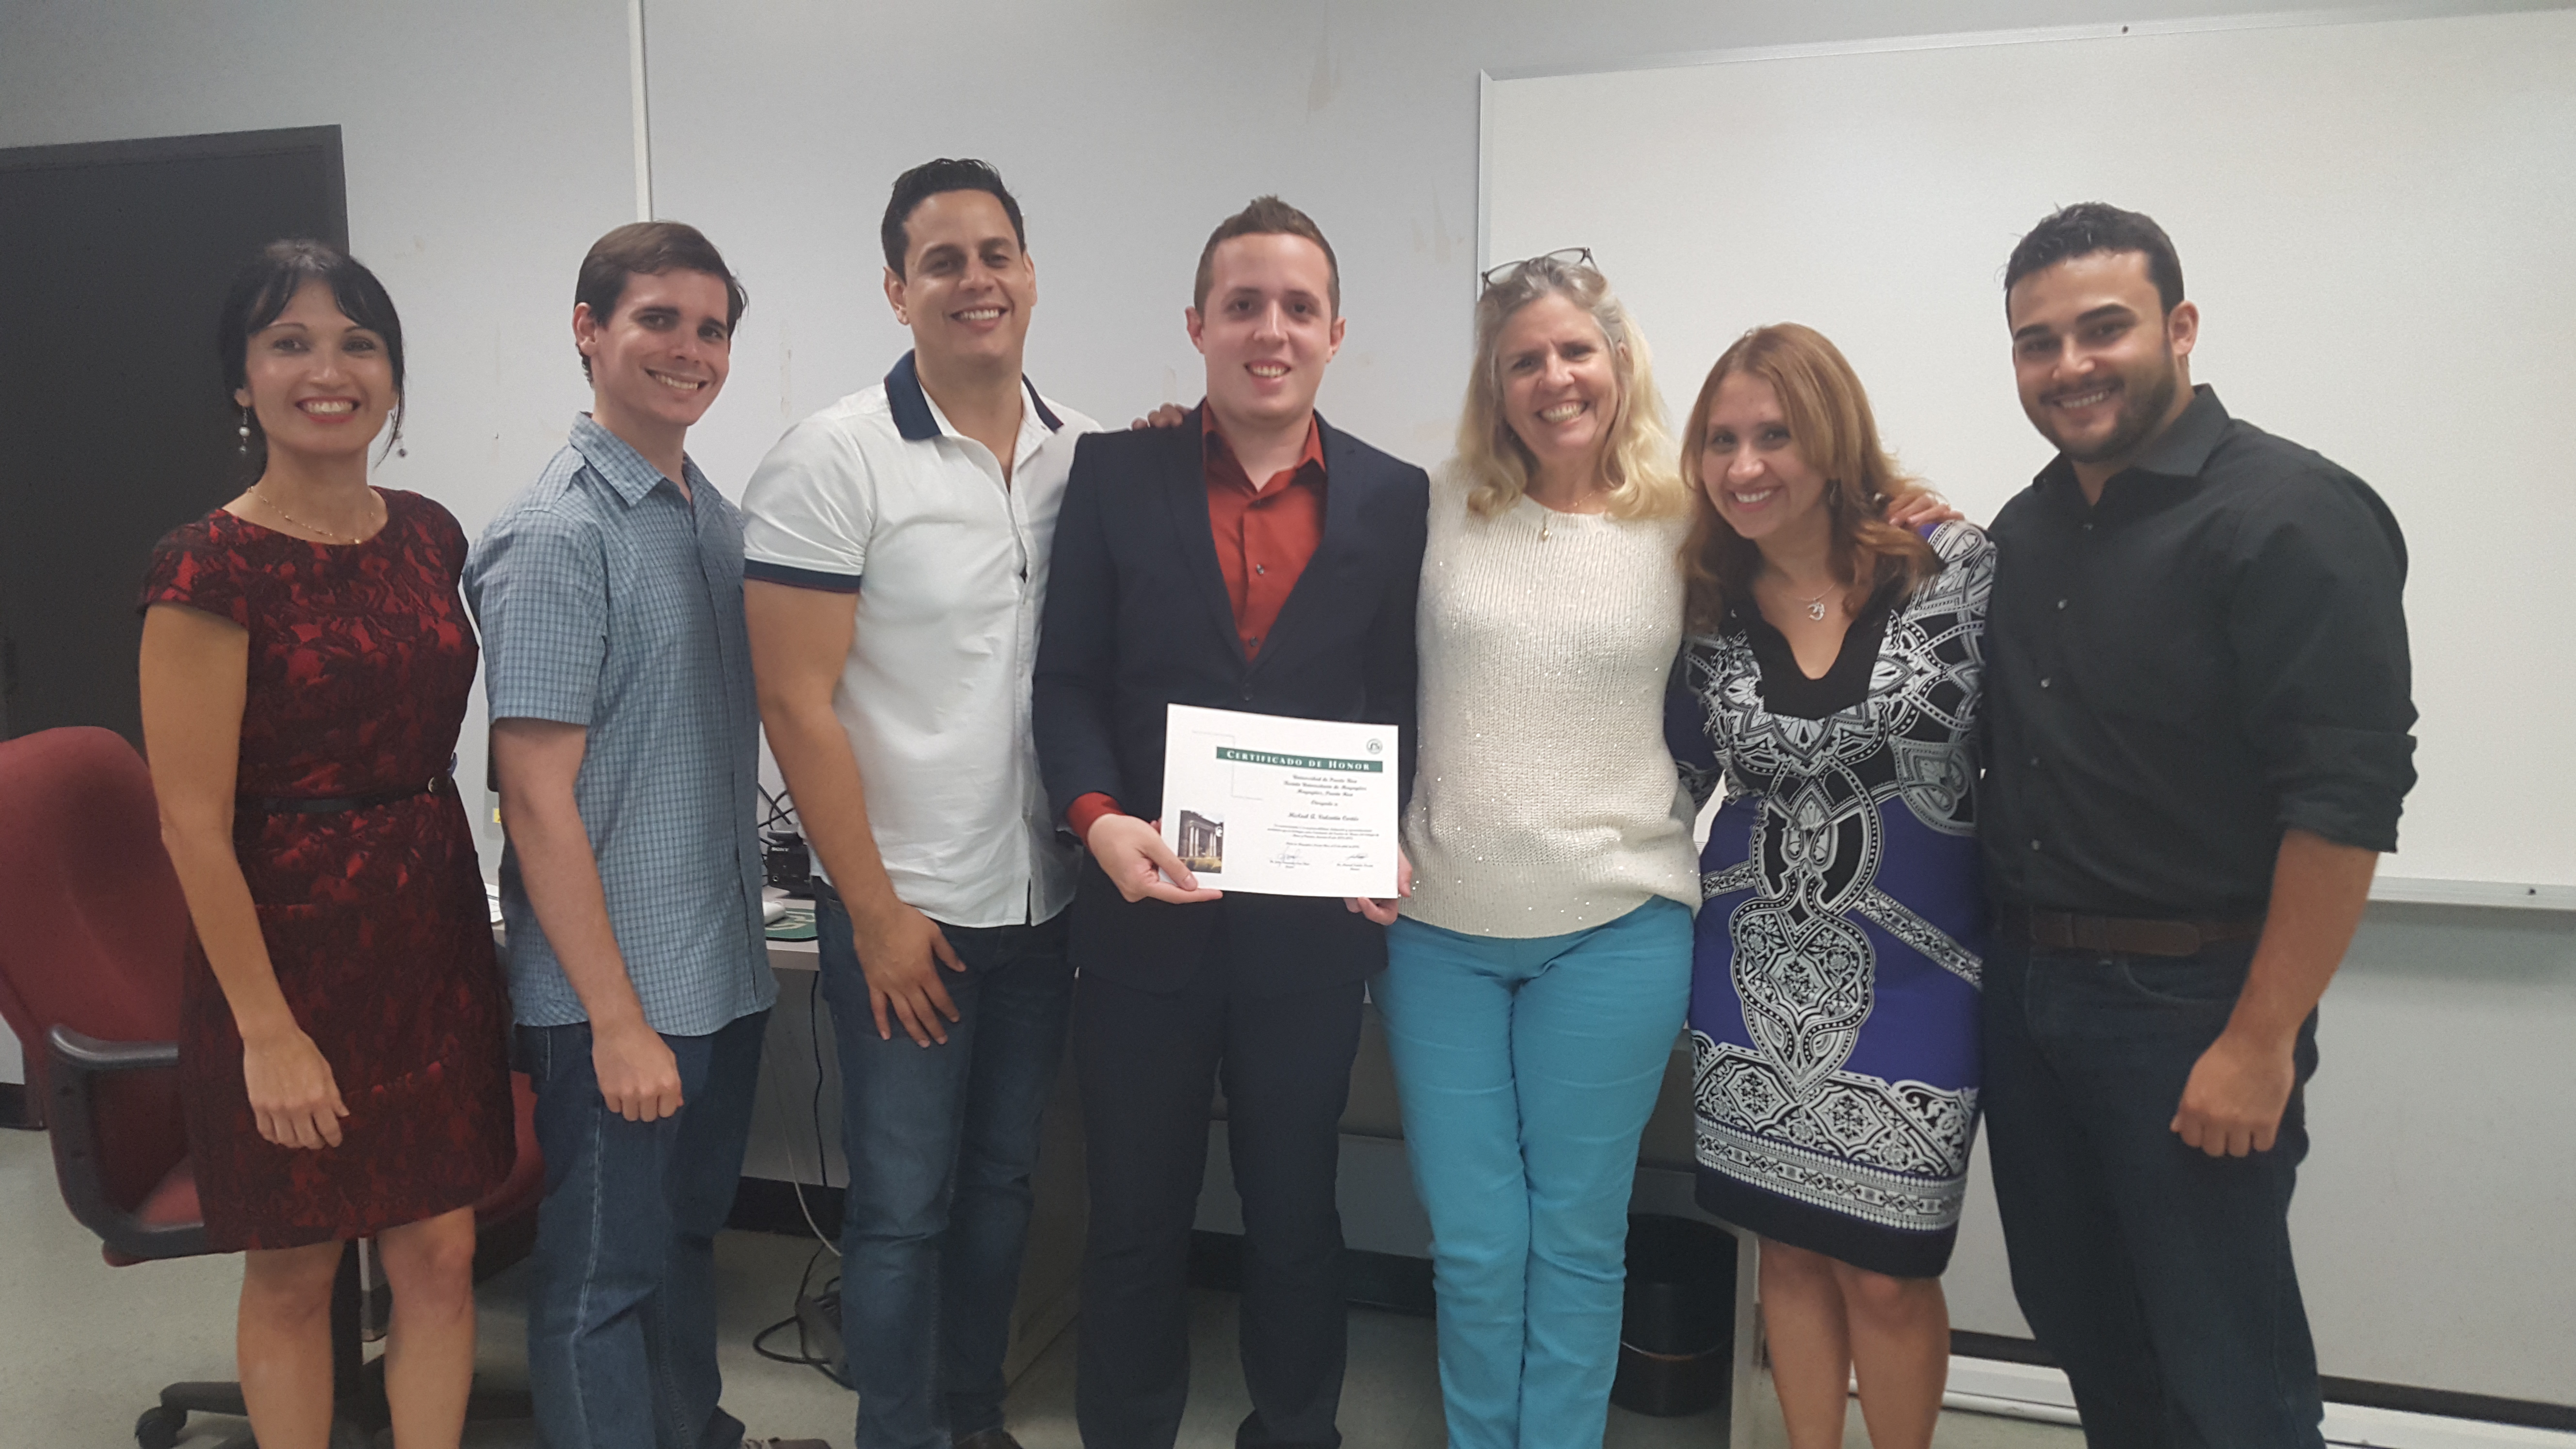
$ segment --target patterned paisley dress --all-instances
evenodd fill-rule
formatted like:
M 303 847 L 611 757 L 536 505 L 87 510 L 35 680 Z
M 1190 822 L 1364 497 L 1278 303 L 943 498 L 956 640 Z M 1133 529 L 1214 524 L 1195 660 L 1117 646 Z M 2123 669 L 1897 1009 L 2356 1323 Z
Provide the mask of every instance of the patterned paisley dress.
M 1977 1118 L 1979 983 L 1986 919 L 1973 817 L 1983 622 L 1995 555 L 1981 531 L 1956 521 L 1926 531 L 1944 566 L 1909 598 L 1876 600 L 1852 623 L 1835 664 L 1821 680 L 1803 674 L 1783 637 L 1748 607 L 1719 634 L 1691 640 L 1676 675 L 1670 743 L 1698 798 L 1726 788 L 1705 848 L 1690 1027 L 1694 1050 L 1699 1203 L 1710 1212 L 1764 1236 L 1896 1277 L 1935 1277 L 1946 1267 L 1956 1234 Z
M 361 1236 L 472 1204 L 502 1181 L 516 1156 L 503 997 L 469 820 L 447 773 L 475 672 L 478 646 L 457 589 L 468 540 L 444 508 L 415 494 L 384 489 L 387 524 L 363 543 L 329 547 L 266 529 L 220 510 L 168 534 L 155 548 L 140 605 L 179 604 L 236 622 L 250 632 L 233 841 L 286 1002 L 329 1062 L 348 1113 L 341 1146 L 312 1151 L 276 1147 L 259 1137 L 245 1091 L 242 1045 L 226 1000 L 193 933 L 185 966 L 180 1066 L 190 1149 L 210 1239 L 219 1250 L 282 1248 Z M 411 790 L 392 802 L 324 813 L 266 813 L 258 799 L 367 796 Z

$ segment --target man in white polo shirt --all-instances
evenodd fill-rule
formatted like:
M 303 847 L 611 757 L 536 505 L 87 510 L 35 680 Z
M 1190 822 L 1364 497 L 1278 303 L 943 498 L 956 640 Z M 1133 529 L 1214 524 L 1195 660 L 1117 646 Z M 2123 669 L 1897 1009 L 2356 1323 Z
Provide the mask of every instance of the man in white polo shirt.
M 1041 1108 L 1062 1056 L 1071 991 L 1063 913 L 1073 894 L 1077 856 L 1050 819 L 1030 731 L 1031 677 L 1055 523 L 1077 437 L 1097 425 L 1041 397 L 1021 372 L 1035 281 L 1018 203 L 984 162 L 936 159 L 898 177 L 883 221 L 886 296 L 915 345 L 884 380 L 793 426 L 756 471 L 744 495 L 746 604 L 763 723 L 823 875 L 817 894 L 822 980 L 838 1037 L 849 1182 L 842 1233 L 842 1331 L 858 1402 L 857 1449 L 1017 1449 L 1003 1424 L 1003 1363 L 1028 1218 Z

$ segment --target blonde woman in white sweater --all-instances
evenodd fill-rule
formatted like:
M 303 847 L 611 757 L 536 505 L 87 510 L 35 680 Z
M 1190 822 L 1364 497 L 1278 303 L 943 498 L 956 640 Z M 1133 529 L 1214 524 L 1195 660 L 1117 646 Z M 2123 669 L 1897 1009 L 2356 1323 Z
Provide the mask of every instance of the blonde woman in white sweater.
M 1586 252 L 1553 253 L 1490 272 L 1476 311 L 1476 351 L 1454 460 L 1434 476 L 1419 614 L 1421 764 L 1403 832 L 1414 884 L 1388 934 L 1390 965 L 1373 987 L 1387 1026 L 1415 1181 L 1433 1224 L 1441 1373 L 1450 1443 L 1456 1449 L 1564 1449 L 1601 1443 L 1619 1336 L 1626 1220 L 1638 1142 L 1686 1011 L 1698 886 L 1689 799 L 1680 793 L 1663 729 L 1666 686 L 1681 643 L 1685 588 L 1678 562 L 1691 495 L 1675 469 L 1643 341 Z

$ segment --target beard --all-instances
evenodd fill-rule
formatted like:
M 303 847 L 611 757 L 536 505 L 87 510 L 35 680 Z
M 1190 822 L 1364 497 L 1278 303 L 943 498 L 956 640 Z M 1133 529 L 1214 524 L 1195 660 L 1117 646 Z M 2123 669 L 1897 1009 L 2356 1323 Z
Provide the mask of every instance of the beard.
M 2079 444 L 2061 435 L 2054 427 L 2042 423 L 2039 430 L 2073 462 L 2091 463 L 2127 456 L 2149 440 L 2162 425 L 2181 386 L 2169 346 L 2151 375 L 2122 375 L 2123 403 L 2111 431 L 2096 442 Z

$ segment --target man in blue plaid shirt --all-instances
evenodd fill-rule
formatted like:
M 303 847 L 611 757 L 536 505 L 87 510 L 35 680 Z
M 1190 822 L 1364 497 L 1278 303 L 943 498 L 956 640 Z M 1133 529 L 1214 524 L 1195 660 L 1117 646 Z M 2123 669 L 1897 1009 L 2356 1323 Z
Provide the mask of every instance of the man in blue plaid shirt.
M 508 837 L 501 878 L 518 1053 L 538 1092 L 537 1130 L 548 1168 L 529 1307 L 529 1362 L 539 1428 L 550 1449 L 619 1449 L 650 1444 L 730 1449 L 753 1442 L 720 1406 L 711 1246 L 729 1211 L 747 1142 L 764 1031 L 777 989 L 767 964 L 755 819 L 758 725 L 743 612 L 741 518 L 685 455 L 686 434 L 722 388 L 745 295 L 714 248 L 693 227 L 660 221 L 619 227 L 594 244 L 577 280 L 574 335 L 595 400 L 534 486 L 497 515 L 474 548 L 463 583 L 483 633 L 493 758 Z

